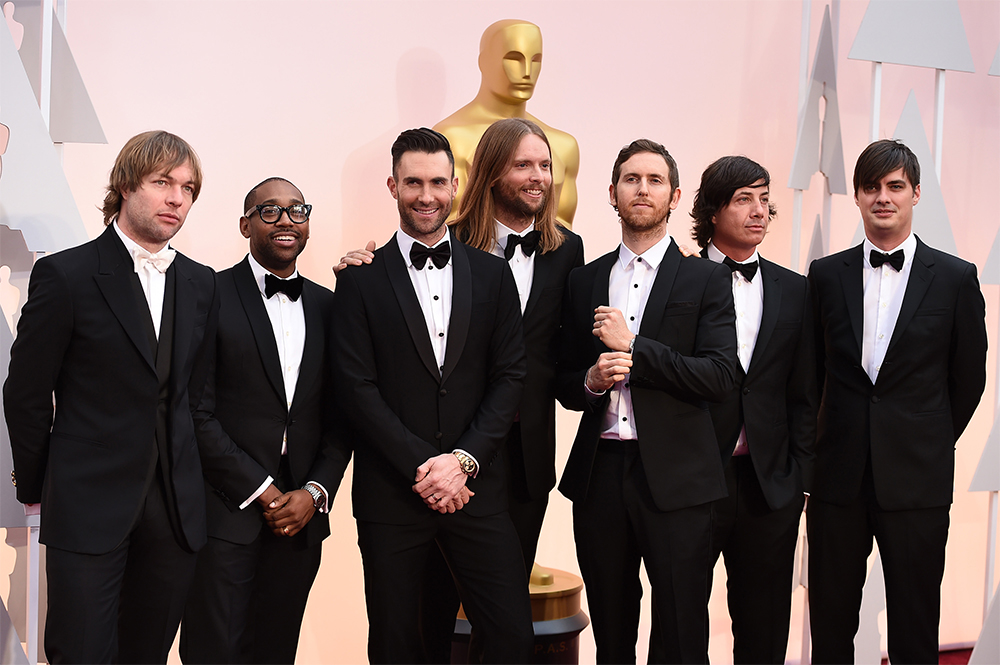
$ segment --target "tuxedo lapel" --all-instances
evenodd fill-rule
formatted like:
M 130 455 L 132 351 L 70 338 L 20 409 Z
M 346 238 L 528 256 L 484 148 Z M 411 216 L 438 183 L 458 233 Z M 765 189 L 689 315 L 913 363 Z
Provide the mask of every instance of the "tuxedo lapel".
M 773 331 L 780 311 L 782 294 L 781 284 L 773 272 L 770 264 L 761 258 L 759 262 L 758 278 L 762 279 L 763 295 L 761 319 L 756 340 L 749 367 L 748 373 L 753 372 L 755 368 L 755 362 L 766 350 L 768 342 Z
M 643 337 L 655 338 L 659 330 L 663 313 L 665 309 L 682 257 L 679 250 L 672 238 L 658 269 L 645 306 L 639 333 Z
M 241 304 L 246 315 L 268 380 L 276 394 L 282 397 L 283 403 L 287 404 L 278 351 L 273 329 L 259 287 L 249 263 L 248 257 L 234 267 L 234 281 Z M 299 370 L 306 365 L 303 361 Z
M 452 303 L 445 357 L 444 368 L 441 374 L 442 381 L 446 380 L 457 364 L 465 345 L 470 326 L 472 302 L 472 281 L 471 270 L 465 246 L 457 242 L 453 234 L 451 234 L 453 275 L 453 284 Z
M 856 343 L 857 353 L 856 357 L 860 361 L 862 353 L 862 340 L 864 325 L 863 259 L 862 244 L 850 251 L 841 269 L 840 279 L 844 293 L 844 299 Z
M 591 316 L 598 306 L 610 306 L 609 284 L 611 271 L 615 263 L 619 259 L 620 245 L 618 250 L 605 255 L 597 260 L 596 272 L 591 297 Z M 598 337 L 593 336 L 594 344 L 600 354 L 608 350 Z
M 526 321 L 530 316 L 538 301 L 542 292 L 548 287 L 552 272 L 553 257 L 558 250 L 543 255 L 540 250 L 535 252 L 532 280 L 532 284 L 523 316 Z
M 900 309 L 886 353 L 886 357 L 891 352 L 905 330 L 921 302 L 934 278 L 933 265 L 933 256 L 917 238 L 917 246 Z
M 397 301 L 418 354 L 426 369 L 435 376 L 440 376 L 428 333 L 426 323 L 410 278 L 407 272 L 407 265 L 399 249 L 398 242 L 393 238 L 382 248 L 385 259 L 383 263 L 388 279 Z
M 303 280 L 302 300 L 306 331 L 305 342 L 293 399 L 293 406 L 299 395 L 307 395 L 317 383 L 323 369 L 321 360 L 324 352 L 325 336 L 325 322 L 318 305 L 318 299 L 315 295 L 317 288 L 311 281 Z
M 133 281 L 138 279 L 128 253 L 114 229 L 109 226 L 97 240 L 99 259 L 99 273 L 94 277 L 97 284 L 110 308 L 128 336 L 154 373 L 156 372 L 154 351 L 150 346 L 144 325 L 149 315 L 147 310 L 144 317 L 134 296 Z

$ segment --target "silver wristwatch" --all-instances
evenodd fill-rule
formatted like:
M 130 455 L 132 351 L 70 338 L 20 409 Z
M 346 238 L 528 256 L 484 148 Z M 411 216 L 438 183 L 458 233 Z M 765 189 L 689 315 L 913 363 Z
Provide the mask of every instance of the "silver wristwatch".
M 325 498 L 323 493 L 314 483 L 306 483 L 301 489 L 306 491 L 312 496 L 314 508 L 318 511 L 322 509 L 325 503 Z

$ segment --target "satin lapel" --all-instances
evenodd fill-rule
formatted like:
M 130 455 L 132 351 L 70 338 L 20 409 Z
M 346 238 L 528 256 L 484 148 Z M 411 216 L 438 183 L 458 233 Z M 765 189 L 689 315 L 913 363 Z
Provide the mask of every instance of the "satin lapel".
M 199 300 L 198 287 L 194 280 L 190 269 L 192 261 L 179 253 L 170 267 L 176 271 L 173 346 L 171 358 L 171 380 L 188 381 L 181 371 L 173 371 L 173 367 L 183 367 L 188 360 L 187 351 L 192 348 L 192 334 Z
M 114 229 L 109 226 L 97 240 L 99 259 L 99 271 L 95 278 L 96 283 L 113 313 L 128 336 L 154 373 L 155 371 L 155 356 L 150 346 L 144 326 L 144 320 L 132 291 L 132 280 L 138 280 L 131 258 Z
M 863 245 L 859 245 L 850 252 L 841 271 L 840 277 L 844 293 L 845 302 L 855 338 L 857 350 L 857 358 L 860 362 L 862 351 L 862 340 L 864 321 L 863 265 L 863 254 L 862 249 Z
M 921 302 L 934 278 L 934 273 L 932 269 L 934 263 L 932 255 L 918 238 L 916 250 L 900 309 L 886 353 L 887 357 L 905 330 Z
M 436 376 L 440 375 L 428 334 L 426 323 L 410 278 L 407 272 L 407 265 L 400 252 L 398 243 L 393 237 L 383 248 L 385 270 L 419 357 L 429 372 Z
M 677 273 L 683 256 L 672 238 L 658 270 L 644 309 L 639 334 L 644 337 L 655 338 L 660 326 L 663 314 Z
M 591 324 L 593 324 L 593 314 L 595 309 L 600 306 L 610 306 L 609 287 L 610 273 L 615 263 L 619 259 L 620 245 L 619 249 L 604 256 L 597 260 L 596 272 L 591 299 Z M 600 354 L 609 349 L 594 335 L 594 344 Z
M 249 322 L 265 373 L 275 393 L 282 397 L 282 403 L 287 404 L 278 350 L 272 326 L 259 288 L 247 257 L 233 268 L 233 278 L 241 304 Z M 300 374 L 305 365 L 304 358 L 300 366 Z M 307 334 L 308 332 L 308 316 L 307 318 Z
M 776 323 L 781 306 L 782 291 L 780 283 L 772 269 L 771 264 L 760 257 L 759 262 L 759 276 L 762 280 L 763 296 L 761 319 L 748 373 L 752 373 L 755 368 L 755 362 L 765 350 Z
M 452 304 L 444 366 L 441 377 L 442 381 L 446 380 L 457 364 L 465 345 L 469 331 L 471 318 L 472 282 L 471 269 L 465 246 L 457 241 L 453 233 L 451 235 L 453 274 L 453 283 Z
M 299 372 L 293 397 L 293 406 L 299 395 L 308 394 L 318 382 L 320 374 L 323 369 L 322 362 L 325 340 L 325 321 L 318 305 L 318 299 L 315 294 L 319 287 L 304 279 L 302 296 L 302 300 L 306 329 L 305 343 Z
M 553 257 L 559 251 L 558 249 L 547 254 L 542 254 L 539 249 L 535 254 L 532 279 L 532 283 L 527 304 L 524 311 L 524 318 L 528 319 L 538 301 L 542 291 L 549 286 L 548 282 L 552 273 L 552 267 Z

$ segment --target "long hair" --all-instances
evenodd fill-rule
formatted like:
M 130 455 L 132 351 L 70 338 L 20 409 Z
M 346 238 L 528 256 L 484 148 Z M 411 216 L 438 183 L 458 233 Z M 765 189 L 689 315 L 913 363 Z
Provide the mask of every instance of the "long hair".
M 180 137 L 165 131 L 148 131 L 132 137 L 120 151 L 110 174 L 103 206 L 104 224 L 109 225 L 118 217 L 123 200 L 122 192 L 134 192 L 140 187 L 144 178 L 158 170 L 168 172 L 186 163 L 190 164 L 194 188 L 192 200 L 197 201 L 202 184 L 202 174 L 200 160 L 192 147 Z
M 469 179 L 461 203 L 459 215 L 451 223 L 459 237 L 467 244 L 478 249 L 489 252 L 495 247 L 497 241 L 495 205 L 493 189 L 510 168 L 511 162 L 523 138 L 531 133 L 546 142 L 551 160 L 551 150 L 548 140 L 543 131 L 535 122 L 521 118 L 508 118 L 493 123 L 484 133 L 477 147 L 469 171 Z M 566 239 L 557 226 L 556 214 L 558 202 L 554 194 L 554 188 L 550 187 L 544 206 L 535 219 L 535 227 L 540 233 L 540 252 L 545 253 L 557 249 Z

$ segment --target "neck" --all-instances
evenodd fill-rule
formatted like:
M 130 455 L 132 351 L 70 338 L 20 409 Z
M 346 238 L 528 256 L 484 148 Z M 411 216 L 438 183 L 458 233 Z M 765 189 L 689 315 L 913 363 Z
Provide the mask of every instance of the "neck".
M 724 243 L 719 243 L 713 238 L 713 243 L 718 250 L 731 259 L 738 262 L 744 262 L 752 256 L 756 248 L 755 246 L 750 248 L 730 246 Z
M 648 230 L 642 231 L 631 231 L 623 226 L 623 231 L 622 236 L 623 242 L 634 254 L 641 255 L 647 250 L 661 240 L 666 236 L 666 226 L 665 223 Z
M 442 239 L 447 232 L 447 226 L 442 224 L 443 225 L 436 230 L 427 234 L 422 234 L 412 235 L 402 228 L 403 233 L 409 236 L 415 240 L 429 247 L 430 247 Z
M 526 100 L 522 102 L 512 103 L 506 100 L 498 98 L 484 83 L 481 87 L 474 101 L 474 103 L 486 110 L 488 114 L 501 118 L 522 118 L 526 117 Z
M 515 214 L 510 211 L 497 208 L 495 211 L 496 220 L 498 221 L 516 233 L 521 233 L 534 222 L 534 216 L 524 216 Z
M 909 232 L 903 235 L 893 234 L 887 234 L 883 235 L 866 233 L 866 237 L 875 247 L 884 252 L 889 252 L 894 250 L 900 246 L 909 236 Z
M 294 260 L 285 264 L 279 264 L 264 261 L 251 250 L 251 253 L 256 261 L 266 270 L 276 276 L 283 279 L 289 278 L 294 274 L 296 267 L 296 263 Z

